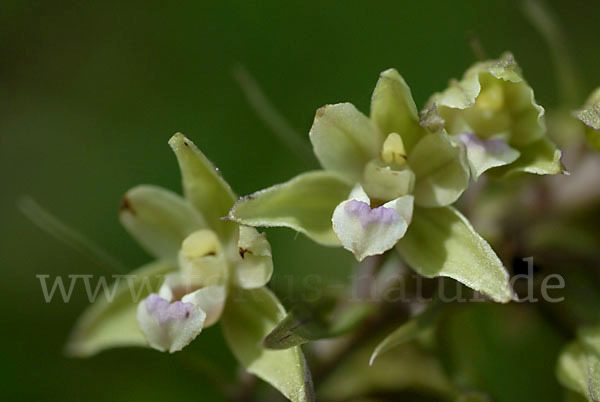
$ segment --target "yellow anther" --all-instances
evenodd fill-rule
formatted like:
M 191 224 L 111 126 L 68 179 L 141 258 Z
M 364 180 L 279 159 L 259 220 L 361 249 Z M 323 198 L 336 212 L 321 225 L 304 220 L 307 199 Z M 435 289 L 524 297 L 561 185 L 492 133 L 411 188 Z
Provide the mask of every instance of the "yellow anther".
M 384 163 L 389 164 L 402 165 L 406 163 L 406 153 L 404 145 L 402 139 L 400 135 L 396 133 L 389 134 L 384 142 L 381 153 L 381 158 Z

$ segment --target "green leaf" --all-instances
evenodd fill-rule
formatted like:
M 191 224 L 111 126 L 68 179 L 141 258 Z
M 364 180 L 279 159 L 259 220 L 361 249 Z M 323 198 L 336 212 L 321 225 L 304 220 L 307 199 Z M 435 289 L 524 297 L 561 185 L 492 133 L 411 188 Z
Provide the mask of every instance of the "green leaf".
M 264 345 L 270 349 L 286 349 L 316 340 L 336 337 L 351 331 L 376 309 L 372 303 L 360 302 L 349 305 L 332 315 L 335 304 L 331 304 L 326 306 L 303 303 L 295 305 L 286 316 L 265 338 Z
M 433 301 L 424 312 L 412 318 L 390 334 L 382 341 L 377 345 L 370 358 L 369 365 L 373 365 L 376 358 L 382 354 L 398 346 L 414 339 L 418 336 L 425 330 L 431 328 L 439 315 L 440 309 L 439 301 Z
M 592 93 L 586 102 L 583 108 L 577 111 L 573 112 L 575 117 L 577 118 L 588 127 L 594 130 L 600 130 L 600 86 Z
M 200 211 L 212 229 L 216 231 L 222 236 L 232 236 L 235 226 L 230 222 L 224 221 L 220 218 L 225 217 L 237 198 L 229 185 L 222 177 L 220 173 L 197 147 L 181 133 L 177 133 L 169 140 L 169 144 L 175 153 L 179 163 L 182 177 L 185 196 L 194 207 Z
M 120 209 L 119 217 L 122 224 L 129 233 L 153 256 L 175 262 L 182 242 L 190 233 L 207 226 L 204 219 L 188 202 L 178 195 L 160 187 L 148 185 L 141 185 L 129 190 L 123 197 Z
M 560 161 L 562 154 L 550 140 L 545 137 L 533 143 L 519 149 L 521 156 L 513 163 L 507 166 L 490 169 L 489 174 L 493 176 L 509 177 L 524 173 L 529 173 L 541 175 L 556 174 L 562 173 L 567 175 L 568 173 Z
M 300 348 L 296 347 L 285 350 L 266 350 L 262 345 L 263 340 L 285 316 L 285 311 L 273 293 L 265 287 L 249 290 L 238 289 L 232 293 L 222 318 L 222 326 L 225 337 L 235 356 L 248 372 L 252 373 L 270 384 L 277 389 L 290 400 L 296 402 L 314 400 L 310 375 Z
M 405 236 L 398 244 L 397 248 L 403 258 L 412 268 L 425 277 L 450 277 L 477 291 L 487 295 L 497 302 L 509 302 L 513 297 L 513 293 L 508 281 L 508 274 L 500 260 L 489 245 L 474 229 L 465 217 L 452 207 L 443 208 L 419 208 L 415 209 L 412 222 Z
M 313 171 L 299 175 L 287 182 L 254 193 L 239 200 L 230 211 L 229 218 L 234 221 L 245 225 L 269 227 L 288 227 L 300 232 L 322 245 L 333 246 L 339 245 L 339 241 L 333 231 L 331 221 L 334 210 L 338 204 L 346 199 L 352 187 L 338 175 L 331 172 L 321 171 Z
M 566 346 L 559 357 L 557 369 L 557 376 L 560 383 L 564 386 L 584 396 L 589 397 L 590 393 L 588 386 L 589 377 L 588 376 L 588 367 L 586 355 L 584 348 L 579 342 L 572 342 Z M 591 401 L 593 399 L 587 398 Z
M 383 143 L 384 138 L 369 118 L 364 115 L 349 103 L 341 103 L 332 105 L 326 105 L 317 111 L 313 125 L 310 131 L 310 139 L 313 145 L 314 152 L 324 169 L 337 172 L 353 182 L 359 181 L 362 175 L 364 167 L 371 159 L 377 157 Z
M 136 315 L 137 303 L 144 299 L 149 293 L 157 290 L 165 275 L 176 268 L 171 264 L 163 261 L 157 261 L 146 265 L 132 272 L 133 278 L 120 278 L 117 288 L 109 287 L 109 291 L 115 290 L 111 302 L 105 293 L 100 292 L 95 303 L 88 307 L 80 317 L 73 330 L 65 349 L 69 355 L 77 357 L 88 357 L 108 348 L 128 346 L 147 346 L 147 342 L 138 326 Z
M 588 352 L 587 356 L 588 370 L 588 386 L 590 395 L 593 401 L 600 401 L 600 356 Z
M 407 150 L 410 151 L 418 141 L 423 134 L 422 130 L 418 124 L 418 112 L 409 87 L 401 75 L 394 69 L 389 69 L 381 73 L 372 96 L 371 105 L 371 119 L 378 127 L 380 131 L 384 136 L 393 133 L 398 133 L 402 138 Z
M 600 152 L 600 88 L 597 88 L 590 96 L 582 108 L 573 112 L 574 117 L 581 121 L 586 127 L 586 136 L 589 144 L 596 150 Z
M 451 139 L 446 133 L 436 133 L 427 135 L 420 140 L 408 156 L 408 164 L 415 174 L 416 179 L 414 191 L 415 203 L 421 206 L 432 207 L 445 206 L 454 203 L 469 185 L 470 170 L 463 145 Z
M 589 397 L 594 401 L 600 401 L 600 326 L 583 328 L 579 331 L 578 336 L 581 343 L 586 354 Z

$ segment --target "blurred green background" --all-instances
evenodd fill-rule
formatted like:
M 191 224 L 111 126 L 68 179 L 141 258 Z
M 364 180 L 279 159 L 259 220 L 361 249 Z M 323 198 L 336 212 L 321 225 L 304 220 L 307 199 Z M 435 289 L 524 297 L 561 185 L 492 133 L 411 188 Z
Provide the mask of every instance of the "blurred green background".
M 505 50 L 512 50 L 544 107 L 557 104 L 555 79 L 547 46 L 522 13 L 521 1 L 270 1 L 171 2 L 157 1 L 3 1 L 0 7 L 0 168 L 2 183 L 0 226 L 2 354 L 2 401 L 219 401 L 212 383 L 194 370 L 195 359 L 205 359 L 235 376 L 235 362 L 223 344 L 218 327 L 207 331 L 177 358 L 145 350 L 113 350 L 88 360 L 65 359 L 61 352 L 74 320 L 87 304 L 84 288 L 77 286 L 70 304 L 56 298 L 46 305 L 36 275 L 103 274 L 105 270 L 35 227 L 16 208 L 18 196 L 29 195 L 133 269 L 149 259 L 119 225 L 116 212 L 122 193 L 138 183 L 155 183 L 179 192 L 180 179 L 175 159 L 166 142 L 176 130 L 185 133 L 212 159 L 240 195 L 283 181 L 309 167 L 274 136 L 249 105 L 232 73 L 235 66 L 244 65 L 305 142 L 316 109 L 326 103 L 350 101 L 367 112 L 371 92 L 380 71 L 394 66 L 406 77 L 419 107 L 433 91 L 444 88 L 449 78 L 458 77 L 474 60 L 468 37 L 477 36 L 489 56 L 495 57 Z M 275 287 L 284 288 L 301 274 L 318 273 L 331 282 L 346 280 L 353 262 L 347 253 L 318 247 L 290 231 L 269 230 L 275 253 Z M 550 5 L 562 21 L 581 80 L 590 89 L 598 84 L 598 30 L 599 1 L 550 1 Z M 527 362 L 526 370 L 543 370 L 535 385 L 525 381 L 509 366 L 496 384 L 485 378 L 495 397 L 505 401 L 529 400 L 523 389 L 546 390 L 547 402 L 557 397 L 558 385 L 552 382 L 553 360 L 558 342 L 553 335 L 540 340 L 550 353 L 537 363 Z M 537 344 L 535 329 L 525 343 L 504 345 L 500 353 L 516 357 Z M 467 323 L 488 315 L 477 309 Z M 496 323 L 479 322 L 490 331 Z

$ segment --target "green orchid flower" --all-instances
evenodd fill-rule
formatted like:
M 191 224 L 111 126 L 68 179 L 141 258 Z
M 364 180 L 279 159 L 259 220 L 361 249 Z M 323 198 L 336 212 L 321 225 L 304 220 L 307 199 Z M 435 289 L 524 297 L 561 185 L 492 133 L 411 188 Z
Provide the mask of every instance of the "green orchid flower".
M 285 183 L 259 191 L 238 201 L 229 213 L 230 220 L 250 226 L 283 226 L 297 230 L 323 245 L 344 247 L 352 252 L 359 261 L 369 256 L 381 254 L 395 247 L 409 264 L 421 274 L 428 277 L 443 276 L 451 277 L 487 294 L 496 300 L 505 302 L 513 298 L 504 267 L 487 243 L 475 232 L 466 219 L 450 205 L 456 201 L 469 185 L 470 169 L 463 143 L 446 133 L 433 110 L 421 122 L 409 87 L 396 70 L 390 69 L 381 73 L 372 97 L 370 119 L 349 103 L 327 105 L 318 110 L 310 134 L 313 149 L 324 170 L 304 173 Z
M 591 94 L 582 108 L 573 112 L 573 115 L 584 124 L 586 137 L 591 147 L 600 153 L 600 86 Z
M 561 153 L 551 141 L 547 138 L 543 107 L 536 103 L 533 90 L 524 79 L 520 68 L 511 53 L 506 53 L 499 59 L 476 63 L 466 71 L 461 81 L 453 81 L 445 91 L 433 95 L 428 102 L 427 109 L 437 112 L 446 131 L 465 144 L 470 167 L 475 180 L 485 171 L 497 176 L 508 176 L 520 173 L 549 174 L 563 173 L 564 169 L 560 162 Z
M 68 351 L 74 356 L 88 356 L 108 348 L 122 346 L 148 346 L 157 350 L 173 353 L 181 350 L 199 335 L 203 329 L 220 322 L 229 346 L 245 368 L 273 385 L 292 401 L 304 401 L 308 395 L 305 363 L 299 347 L 281 351 L 270 351 L 262 348 L 262 340 L 285 315 L 285 311 L 273 293 L 265 287 L 273 272 L 271 248 L 264 234 L 251 227 L 222 220 L 237 197 L 215 168 L 193 143 L 181 134 L 176 134 L 168 141 L 178 159 L 183 179 L 185 198 L 163 188 L 147 185 L 138 186 L 127 192 L 122 201 L 119 219 L 127 231 L 157 260 L 133 272 L 129 277 L 132 283 L 119 283 L 112 301 L 100 298 L 83 313 L 68 344 Z M 149 290 L 157 285 L 161 286 L 156 294 Z M 141 300 L 135 300 L 134 292 L 140 292 Z

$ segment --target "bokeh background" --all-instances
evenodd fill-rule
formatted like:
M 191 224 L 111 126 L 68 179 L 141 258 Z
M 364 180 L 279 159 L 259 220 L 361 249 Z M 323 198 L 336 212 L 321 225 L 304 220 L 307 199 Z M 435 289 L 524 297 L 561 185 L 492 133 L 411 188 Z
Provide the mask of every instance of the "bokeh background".
M 370 94 L 380 71 L 393 66 L 406 78 L 420 107 L 433 91 L 444 88 L 449 78 L 458 77 L 475 59 L 468 39 L 476 36 L 490 57 L 509 49 L 516 55 L 542 106 L 557 105 L 557 83 L 547 45 L 524 15 L 521 1 L 257 1 L 34 1 L 3 0 L 0 6 L 0 172 L 2 191 L 0 202 L 0 320 L 2 401 L 219 401 L 213 383 L 198 373 L 194 366 L 204 360 L 236 376 L 235 362 L 222 342 L 219 327 L 208 330 L 177 358 L 146 350 L 113 350 L 87 360 L 67 359 L 61 354 L 72 324 L 87 304 L 84 287 L 77 286 L 69 304 L 57 297 L 46 305 L 36 275 L 104 274 L 108 271 L 35 227 L 16 209 L 19 196 L 28 195 L 129 267 L 134 268 L 150 259 L 118 225 L 117 210 L 121 194 L 138 183 L 155 183 L 179 192 L 181 184 L 176 162 L 166 142 L 178 130 L 188 135 L 220 169 L 239 195 L 283 181 L 310 167 L 279 140 L 256 114 L 232 74 L 236 66 L 244 66 L 305 142 L 316 108 L 326 103 L 349 101 L 367 112 Z M 552 374 L 561 336 L 545 330 L 543 318 L 524 315 L 532 329 L 524 334 L 515 326 L 502 333 L 503 321 L 520 320 L 506 307 L 478 308 L 465 313 L 464 322 L 472 326 L 470 345 L 486 342 L 480 349 L 496 353 L 495 366 L 475 366 L 483 385 L 500 401 L 554 401 L 562 393 Z M 321 248 L 287 230 L 270 230 L 276 265 L 274 286 L 282 289 L 301 275 L 316 273 L 333 283 L 347 280 L 353 262 L 348 253 Z M 598 34 L 599 2 L 553 0 L 548 3 L 563 25 L 573 60 L 585 88 L 598 87 Z M 465 361 L 477 361 L 479 354 L 466 350 Z M 532 362 L 527 352 L 538 353 Z M 488 334 L 483 342 L 475 334 Z

